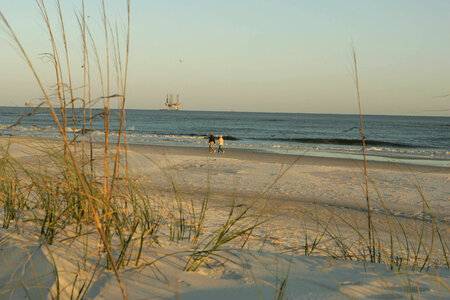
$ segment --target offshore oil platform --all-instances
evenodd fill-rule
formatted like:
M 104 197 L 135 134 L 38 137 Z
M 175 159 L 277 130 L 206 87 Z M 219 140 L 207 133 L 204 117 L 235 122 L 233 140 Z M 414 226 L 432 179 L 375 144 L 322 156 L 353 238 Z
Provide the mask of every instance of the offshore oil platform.
M 174 94 L 167 94 L 165 104 L 166 108 L 160 110 L 167 111 L 178 111 L 181 105 L 180 101 L 179 100 L 179 96 L 177 93 L 176 98 L 176 102 L 174 102 L 173 95 Z

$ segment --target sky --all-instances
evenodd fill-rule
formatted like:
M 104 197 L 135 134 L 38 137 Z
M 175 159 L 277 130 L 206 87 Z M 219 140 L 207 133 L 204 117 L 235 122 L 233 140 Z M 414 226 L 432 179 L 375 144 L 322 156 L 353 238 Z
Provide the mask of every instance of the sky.
M 166 93 L 180 94 L 183 110 L 194 110 L 353 114 L 358 112 L 352 61 L 352 45 L 356 48 L 363 113 L 369 114 L 450 116 L 450 80 L 450 1 L 382 0 L 310 0 L 230 0 L 226 1 L 206 0 L 131 0 L 131 42 L 127 89 L 127 107 L 139 109 L 163 109 Z M 50 51 L 49 39 L 34 0 L 0 0 L 0 10 L 12 25 L 48 88 L 55 82 L 50 63 L 40 55 Z M 0 31 L 0 106 L 21 106 L 41 96 L 38 85 L 5 31 Z M 65 19 L 66 30 L 71 37 L 69 43 L 75 86 L 82 86 L 82 52 L 80 32 L 74 13 L 80 9 L 80 0 L 61 0 Z M 106 0 L 106 9 L 113 27 L 123 34 L 126 22 L 125 0 Z M 89 24 L 94 34 L 101 31 L 101 0 L 88 0 L 86 6 Z M 55 1 L 47 0 L 46 4 L 55 23 Z M 94 39 L 101 45 L 103 36 Z

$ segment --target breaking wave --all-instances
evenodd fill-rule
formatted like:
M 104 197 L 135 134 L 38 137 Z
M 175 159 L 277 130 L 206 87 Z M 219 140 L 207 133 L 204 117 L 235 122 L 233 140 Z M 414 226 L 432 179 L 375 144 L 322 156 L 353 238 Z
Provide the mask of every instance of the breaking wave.
M 350 145 L 348 146 L 357 145 L 362 145 L 362 141 L 358 139 L 335 139 L 313 138 L 294 138 L 290 139 L 286 138 L 270 138 L 265 140 L 272 141 L 291 142 L 309 144 L 319 144 L 342 145 Z M 366 140 L 365 143 L 368 146 L 380 146 L 400 148 L 413 148 L 417 146 L 408 144 L 391 142 L 375 140 Z

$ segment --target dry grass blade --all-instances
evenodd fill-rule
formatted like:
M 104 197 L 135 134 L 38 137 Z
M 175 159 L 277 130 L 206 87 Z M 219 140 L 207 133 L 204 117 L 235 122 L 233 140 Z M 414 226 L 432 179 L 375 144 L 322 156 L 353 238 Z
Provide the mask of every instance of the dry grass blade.
M 360 122 L 361 127 L 360 130 L 362 141 L 363 158 L 364 166 L 365 185 L 365 189 L 367 209 L 368 233 L 369 246 L 369 250 L 371 262 L 375 262 L 375 246 L 373 230 L 372 225 L 373 227 L 371 212 L 370 200 L 369 195 L 369 187 L 367 167 L 366 149 L 365 140 L 363 121 L 360 93 L 357 60 L 356 52 L 355 47 L 352 47 L 353 60 L 354 68 L 355 83 L 357 95 L 358 105 L 359 110 Z

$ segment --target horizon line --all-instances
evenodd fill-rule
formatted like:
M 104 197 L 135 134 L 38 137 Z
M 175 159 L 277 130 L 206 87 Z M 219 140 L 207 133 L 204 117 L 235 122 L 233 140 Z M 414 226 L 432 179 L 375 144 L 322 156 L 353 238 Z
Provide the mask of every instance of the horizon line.
M 291 114 L 310 114 L 333 115 L 360 115 L 357 112 L 353 113 L 342 113 L 338 112 L 334 113 L 328 112 L 296 112 L 274 111 L 254 111 L 236 110 L 232 109 L 228 110 L 211 110 L 189 109 L 183 109 L 177 112 L 217 112 L 238 113 L 268 113 Z M 450 117 L 450 115 L 424 115 L 419 113 L 428 112 L 432 113 L 437 112 L 450 112 L 450 109 L 446 109 L 442 110 L 425 110 L 421 112 L 410 114 L 390 114 L 368 113 L 363 113 L 363 115 L 370 116 L 399 116 L 424 117 Z M 157 108 L 124 108 L 127 110 L 137 110 L 160 111 L 164 111 Z M 0 107 L 9 107 L 24 108 L 33 109 L 37 106 L 30 106 L 8 105 L 0 105 Z M 93 107 L 93 109 L 102 109 L 102 107 Z M 43 105 L 41 108 L 45 109 L 49 107 Z M 119 110 L 119 108 L 109 108 L 115 110 Z M 76 107 L 76 109 L 83 109 L 80 107 Z M 178 113 L 174 111 L 170 113 Z M 72 108 L 66 108 L 69 110 Z

